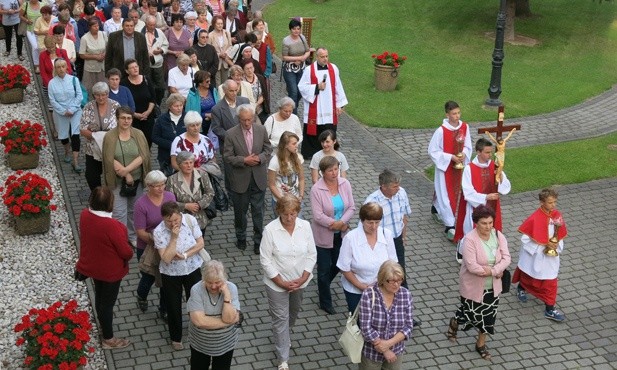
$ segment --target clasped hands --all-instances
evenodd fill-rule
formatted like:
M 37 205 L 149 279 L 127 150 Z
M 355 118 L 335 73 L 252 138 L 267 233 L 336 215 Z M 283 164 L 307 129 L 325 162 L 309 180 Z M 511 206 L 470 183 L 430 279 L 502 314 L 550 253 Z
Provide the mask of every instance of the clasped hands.
M 383 354 L 385 358 L 388 363 L 392 363 L 396 361 L 397 357 L 391 349 L 390 348 L 395 344 L 391 344 L 388 340 L 384 340 L 384 339 L 379 338 L 375 340 L 374 339 L 373 344 L 375 348 L 378 352 Z
M 244 157 L 244 164 L 247 166 L 256 166 L 260 164 L 262 162 L 261 161 L 258 155 L 253 153 L 248 156 Z

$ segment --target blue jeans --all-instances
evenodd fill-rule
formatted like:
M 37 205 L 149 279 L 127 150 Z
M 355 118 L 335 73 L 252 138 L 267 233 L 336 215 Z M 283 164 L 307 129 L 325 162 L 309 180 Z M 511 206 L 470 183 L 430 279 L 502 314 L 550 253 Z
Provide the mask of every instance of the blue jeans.
M 147 297 L 153 284 L 155 283 L 155 276 L 141 272 L 141 277 L 139 283 L 138 282 L 137 294 L 140 299 L 147 299 Z M 159 312 L 166 312 L 166 307 L 164 301 L 164 294 L 163 289 L 160 289 L 160 295 L 159 306 L 158 308 Z M 144 253 L 144 249 L 138 249 L 137 247 L 136 252 L 138 262 L 140 258 L 143 253 Z
M 344 291 L 345 296 L 347 303 L 349 312 L 352 313 L 354 312 L 356 308 L 360 301 L 362 295 L 360 294 L 352 293 L 345 290 Z
M 298 105 L 301 95 L 298 89 L 298 85 L 303 75 L 302 70 L 297 73 L 285 71 L 283 68 L 283 77 L 285 81 L 287 90 L 287 94 L 295 103 L 295 107 L 293 113 L 297 115 Z
M 333 248 L 324 248 L 317 246 L 317 263 L 318 283 L 319 301 L 320 307 L 325 308 L 333 307 L 330 285 L 340 270 L 336 265 L 339 256 L 342 240 L 340 233 L 335 233 L 333 237 Z

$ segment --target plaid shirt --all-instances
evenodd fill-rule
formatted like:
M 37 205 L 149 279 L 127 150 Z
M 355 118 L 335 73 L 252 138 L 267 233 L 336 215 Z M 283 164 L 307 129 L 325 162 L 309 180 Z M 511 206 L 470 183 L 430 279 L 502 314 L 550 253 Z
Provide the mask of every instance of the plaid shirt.
M 369 202 L 376 202 L 383 208 L 382 227 L 390 230 L 395 238 L 400 236 L 403 231 L 404 225 L 403 221 L 405 216 L 411 216 L 411 210 L 409 200 L 406 191 L 401 187 L 397 193 L 390 199 L 385 196 L 380 189 L 369 195 L 366 199 L 364 203 L 365 204 Z
M 375 285 L 373 288 L 367 289 L 363 292 L 359 305 L 359 323 L 360 329 L 365 341 L 365 344 L 362 351 L 362 355 L 372 361 L 379 362 L 385 361 L 384 355 L 378 352 L 373 345 L 372 342 L 377 339 L 383 339 L 387 340 L 393 337 L 399 332 L 405 334 L 405 340 L 398 343 L 390 349 L 399 357 L 405 349 L 405 342 L 411 338 L 413 327 L 413 299 L 410 292 L 402 286 L 395 295 L 393 302 L 389 310 L 386 309 L 385 303 L 380 288 Z M 372 308 L 372 304 L 373 290 L 375 294 L 375 301 Z

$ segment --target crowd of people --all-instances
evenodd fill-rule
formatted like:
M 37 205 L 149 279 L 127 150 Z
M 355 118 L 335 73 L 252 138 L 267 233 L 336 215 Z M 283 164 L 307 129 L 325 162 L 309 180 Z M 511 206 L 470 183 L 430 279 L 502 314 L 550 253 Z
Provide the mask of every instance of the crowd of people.
M 45 88 L 57 137 L 65 147 L 64 161 L 78 174 L 84 173 L 91 194 L 88 208 L 82 212 L 80 221 L 81 249 L 77 270 L 95 282 L 95 306 L 103 335 L 103 349 L 129 347 L 129 339 L 113 337 L 113 307 L 134 250 L 143 273 L 136 289 L 136 304 L 144 313 L 149 307 L 148 295 L 154 284 L 160 287 L 159 318 L 167 323 L 172 349 L 182 350 L 183 291 L 187 303 L 192 368 L 230 368 L 243 319 L 237 286 L 228 280 L 224 265 L 205 252 L 204 232 L 217 216 L 216 200 L 224 199 L 233 205 L 236 248 L 244 251 L 250 243 L 261 264 L 279 370 L 289 369 L 290 331 L 301 309 L 304 289 L 312 279 L 316 265 L 319 308 L 329 315 L 336 313 L 331 284 L 340 272 L 348 312 L 359 311 L 359 325 L 365 341 L 360 369 L 401 369 L 405 345 L 420 322 L 414 315 L 406 262 L 406 233 L 411 207 L 399 174 L 387 169 L 378 175 L 379 187 L 367 196 L 358 213 L 360 221 L 356 228 L 349 223 L 356 214 L 353 184 L 346 178 L 351 170 L 337 138 L 337 123 L 347 101 L 338 67 L 330 62 L 327 48 L 311 48 L 301 31 L 302 23 L 296 18 L 289 22 L 290 34 L 282 40 L 282 64 L 280 68 L 288 92 L 271 113 L 270 78 L 276 69 L 272 56 L 276 47 L 261 12 L 250 12 L 250 1 L 234 0 L 159 1 L 155 0 L 72 1 L 0 0 L 8 56 L 13 32 L 16 36 L 18 57 L 23 60 L 23 41 L 16 28 L 20 21 L 27 22 L 26 37 L 31 46 L 33 62 Z M 454 101 L 445 104 L 446 118 L 431 140 L 428 151 L 436 166 L 432 217 L 444 225 L 446 238 L 455 242 L 460 269 L 460 307 L 450 321 L 446 335 L 455 342 L 458 330 L 478 329 L 476 351 L 485 359 L 490 359 L 485 336 L 493 333 L 504 273 L 511 262 L 507 240 L 503 234 L 499 199 L 512 188 L 501 163 L 493 162 L 493 142 L 483 138 L 476 140 L 473 160 L 470 127 L 460 120 L 461 109 Z M 520 260 L 513 276 L 520 302 L 528 301 L 527 292 L 546 302 L 545 317 L 560 322 L 566 317 L 555 308 L 559 259 L 567 229 L 556 206 L 557 192 L 547 188 L 540 193 L 540 209 L 521 225 L 522 241 Z M 271 194 L 273 220 L 264 227 L 267 189 Z M 158 170 L 152 170 L 152 144 L 158 147 Z M 87 229 L 97 227 L 107 238 L 92 238 Z M 249 208 L 253 225 L 251 242 L 247 233 Z M 84 138 L 85 170 L 78 163 Z M 303 163 L 310 160 L 308 189 Z M 302 121 L 297 112 L 300 101 L 304 107 Z

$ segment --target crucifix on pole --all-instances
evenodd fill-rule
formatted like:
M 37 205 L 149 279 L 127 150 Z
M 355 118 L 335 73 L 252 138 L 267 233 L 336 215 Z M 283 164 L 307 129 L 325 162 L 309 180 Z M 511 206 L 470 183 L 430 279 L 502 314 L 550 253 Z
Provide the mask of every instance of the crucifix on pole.
M 496 165 L 495 173 L 496 185 L 501 183 L 501 176 L 505 163 L 505 154 L 506 142 L 516 130 L 520 131 L 521 127 L 519 124 L 511 125 L 504 125 L 504 107 L 502 104 L 498 109 L 498 116 L 497 125 L 493 127 L 483 128 L 478 129 L 478 134 L 486 134 L 496 146 L 495 159 L 495 167 Z M 501 138 L 504 132 L 509 132 L 505 139 Z M 491 132 L 496 133 L 494 138 Z

